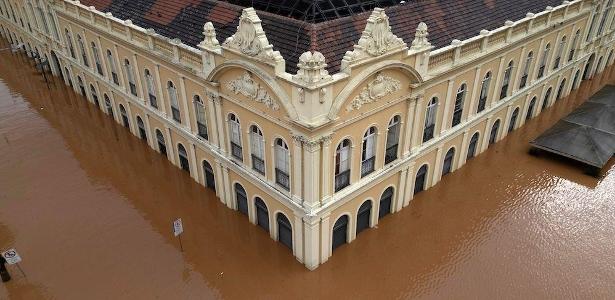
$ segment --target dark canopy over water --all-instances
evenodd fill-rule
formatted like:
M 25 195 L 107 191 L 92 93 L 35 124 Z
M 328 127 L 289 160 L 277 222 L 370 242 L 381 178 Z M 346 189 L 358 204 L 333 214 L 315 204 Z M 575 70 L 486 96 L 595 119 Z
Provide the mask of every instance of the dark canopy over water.
M 21 265 L 28 277 L 24 278 L 13 265 L 9 268 L 14 280 L 0 286 L 0 299 L 85 299 L 326 298 L 513 299 L 615 299 L 615 169 L 611 163 L 599 180 L 589 177 L 567 162 L 528 156 L 528 142 L 570 111 L 606 82 L 615 83 L 613 75 L 584 83 L 582 87 L 463 167 L 414 199 L 410 206 L 386 219 L 351 243 L 336 249 L 332 258 L 314 272 L 307 271 L 284 246 L 271 240 L 266 233 L 220 203 L 213 193 L 199 185 L 113 121 L 55 79 L 49 90 L 26 58 L 0 50 L 0 249 L 15 247 L 24 259 Z M 179 216 L 184 220 L 183 253 L 171 231 L 171 221 Z M 0 49 L 8 45 L 0 41 Z

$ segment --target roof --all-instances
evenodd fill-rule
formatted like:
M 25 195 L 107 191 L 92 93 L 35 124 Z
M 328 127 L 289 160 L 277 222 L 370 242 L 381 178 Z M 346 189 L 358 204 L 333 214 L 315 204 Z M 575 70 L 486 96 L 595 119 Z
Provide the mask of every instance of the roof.
M 590 98 L 590 99 L 531 143 L 534 147 L 579 161 L 592 166 L 602 168 L 615 153 L 615 86 L 609 85 Z
M 516 21 L 524 18 L 528 12 L 541 12 L 548 6 L 556 6 L 562 4 L 562 0 L 412 0 L 385 8 L 393 33 L 408 43 L 412 43 L 416 28 L 420 22 L 425 22 L 429 29 L 429 40 L 437 49 L 449 45 L 453 39 L 463 40 L 478 35 L 482 29 L 492 30 L 502 26 L 506 20 Z M 223 41 L 235 33 L 241 11 L 245 7 L 222 1 L 208 0 L 81 0 L 83 5 L 96 7 L 101 12 L 111 12 L 116 18 L 129 19 L 135 24 L 145 28 L 153 28 L 158 33 L 169 38 L 178 38 L 188 45 L 195 47 L 203 40 L 203 25 L 207 22 L 213 22 L 219 40 Z M 354 13 L 345 17 L 337 17 L 329 21 L 312 23 L 281 15 L 294 15 L 290 12 L 284 13 L 271 7 L 265 9 L 272 12 L 258 11 L 265 32 L 274 49 L 280 52 L 286 61 L 286 72 L 295 73 L 300 54 L 309 51 L 319 51 L 325 56 L 330 74 L 340 71 L 341 61 L 346 51 L 350 51 L 360 38 L 370 12 Z M 357 2 L 361 0 L 331 0 L 331 2 Z M 250 1 L 228 0 L 235 3 L 252 2 Z M 269 0 L 272 3 L 280 1 Z

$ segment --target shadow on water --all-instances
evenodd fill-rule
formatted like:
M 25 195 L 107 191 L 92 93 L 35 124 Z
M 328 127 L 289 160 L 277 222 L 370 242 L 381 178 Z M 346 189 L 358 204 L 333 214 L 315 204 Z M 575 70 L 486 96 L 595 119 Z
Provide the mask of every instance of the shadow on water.
M 474 159 L 433 188 L 418 195 L 405 210 L 382 220 L 377 228 L 364 231 L 357 240 L 336 250 L 332 258 L 313 273 L 306 270 L 285 247 L 271 240 L 267 234 L 238 213 L 226 208 L 214 195 L 122 127 L 55 78 L 50 90 L 25 57 L 0 51 L 0 181 L 0 247 L 13 246 L 20 250 L 28 276 L 0 286 L 0 298 L 5 294 L 16 299 L 58 298 L 62 299 L 107 298 L 137 299 L 166 298 L 348 298 L 352 297 L 369 298 L 570 298 L 612 298 L 615 288 L 614 261 L 609 254 L 614 252 L 615 182 L 612 163 L 600 180 L 584 175 L 576 166 L 555 160 L 527 155 L 529 142 L 577 106 L 606 82 L 613 82 L 612 70 L 589 82 Z M 184 253 L 171 233 L 171 220 L 182 216 L 186 230 L 183 240 Z

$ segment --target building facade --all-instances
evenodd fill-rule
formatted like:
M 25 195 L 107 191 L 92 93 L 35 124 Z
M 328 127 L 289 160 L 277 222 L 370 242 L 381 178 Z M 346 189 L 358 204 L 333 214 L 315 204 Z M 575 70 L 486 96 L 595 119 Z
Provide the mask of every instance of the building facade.
M 317 51 L 305 51 L 293 63 L 278 51 L 275 40 L 269 39 L 260 16 L 269 16 L 251 8 L 239 8 L 232 34 L 223 41 L 217 38 L 217 28 L 210 22 L 199 24 L 203 40 L 193 46 L 98 9 L 101 1 L 35 0 L 0 0 L 0 32 L 14 47 L 49 62 L 49 69 L 74 89 L 201 184 L 214 190 L 220 201 L 269 233 L 271 237 L 289 247 L 296 259 L 312 270 L 329 259 L 336 247 L 354 240 L 360 232 L 377 224 L 380 219 L 409 205 L 414 195 L 437 184 L 441 178 L 459 168 L 579 86 L 580 82 L 601 72 L 614 61 L 615 20 L 613 1 L 589 0 L 566 1 L 515 20 L 505 21 L 501 26 L 440 47 L 431 44 L 427 19 L 412 28 L 412 40 L 401 39 L 387 15 L 397 7 L 367 11 L 360 38 L 336 62 Z

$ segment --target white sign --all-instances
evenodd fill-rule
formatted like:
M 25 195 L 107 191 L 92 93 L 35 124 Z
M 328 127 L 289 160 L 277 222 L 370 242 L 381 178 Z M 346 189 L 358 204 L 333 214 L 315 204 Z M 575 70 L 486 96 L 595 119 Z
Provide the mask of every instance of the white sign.
M 9 265 L 17 264 L 18 263 L 22 260 L 18 253 L 17 253 L 15 249 L 11 249 L 2 253 L 2 255 L 5 259 Z
M 179 218 L 173 222 L 173 231 L 175 236 L 178 236 L 183 233 L 183 226 L 181 218 Z

